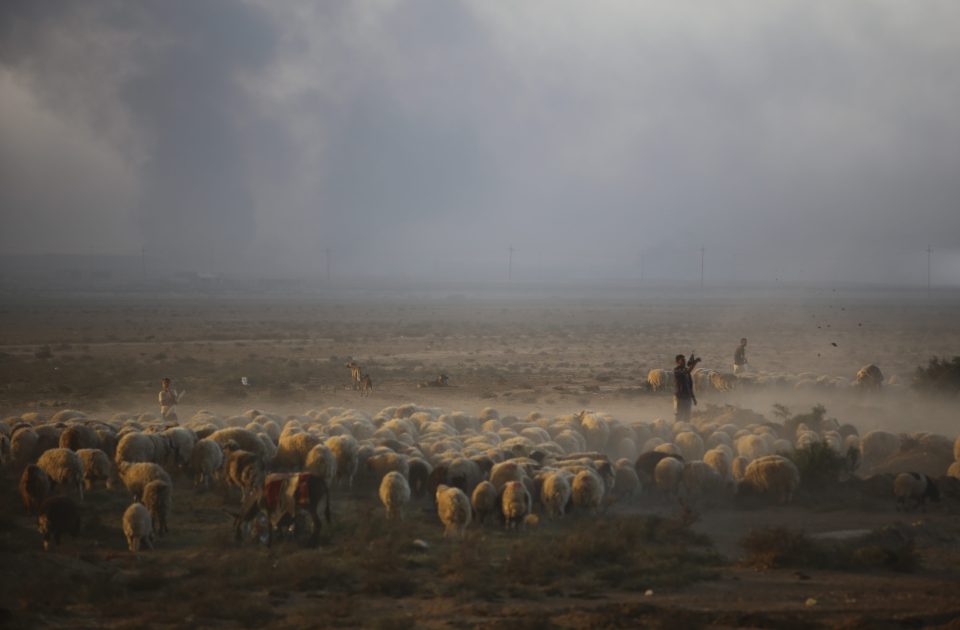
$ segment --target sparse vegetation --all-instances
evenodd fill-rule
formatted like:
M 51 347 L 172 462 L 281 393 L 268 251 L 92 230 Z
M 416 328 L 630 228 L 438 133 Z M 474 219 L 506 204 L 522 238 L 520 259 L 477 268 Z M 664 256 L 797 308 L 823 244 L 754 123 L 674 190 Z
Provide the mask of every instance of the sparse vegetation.
M 931 358 L 926 367 L 917 367 L 911 384 L 914 389 L 922 392 L 952 396 L 956 396 L 960 391 L 960 356 L 954 356 L 951 360 L 935 357 Z
M 912 537 L 903 528 L 887 527 L 873 531 L 863 536 L 845 540 L 819 540 L 808 537 L 805 533 L 783 527 L 774 527 L 751 531 L 740 543 L 748 555 L 743 564 L 757 569 L 792 568 L 824 569 L 854 571 L 885 569 L 902 572 L 910 572 L 917 569 L 919 562 Z

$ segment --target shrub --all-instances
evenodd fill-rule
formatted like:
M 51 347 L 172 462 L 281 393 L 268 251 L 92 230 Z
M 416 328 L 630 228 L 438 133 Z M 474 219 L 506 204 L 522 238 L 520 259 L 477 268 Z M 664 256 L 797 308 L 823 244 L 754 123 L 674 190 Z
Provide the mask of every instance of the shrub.
M 847 476 L 853 473 L 859 463 L 859 452 L 854 448 L 849 449 L 846 456 L 837 455 L 826 443 L 817 442 L 804 447 L 781 455 L 791 459 L 796 466 L 800 474 L 801 488 L 813 492 L 819 491 L 830 487 L 843 477 Z
M 922 392 L 942 394 L 954 396 L 960 393 L 960 356 L 954 356 L 952 360 L 942 359 L 935 357 L 931 358 L 927 367 L 917 367 L 911 384 L 914 389 Z

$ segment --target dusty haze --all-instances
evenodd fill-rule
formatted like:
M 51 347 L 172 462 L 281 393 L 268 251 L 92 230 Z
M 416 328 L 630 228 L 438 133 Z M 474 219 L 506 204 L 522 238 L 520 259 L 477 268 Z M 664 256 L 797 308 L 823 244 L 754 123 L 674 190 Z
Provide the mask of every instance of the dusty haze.
M 705 247 L 709 284 L 861 282 L 924 286 L 927 279 L 927 246 L 933 246 L 932 284 L 955 287 L 960 281 L 960 121 L 955 103 L 960 102 L 960 8 L 954 3 L 739 2 L 685 6 L 674 3 L 472 2 L 91 2 L 79 4 L 9 1 L 0 10 L 0 249 L 5 254 L 139 255 L 143 247 L 152 269 L 325 276 L 329 247 L 335 276 L 501 281 L 507 274 L 508 247 L 514 246 L 514 280 L 637 278 L 666 283 L 699 282 L 699 247 Z

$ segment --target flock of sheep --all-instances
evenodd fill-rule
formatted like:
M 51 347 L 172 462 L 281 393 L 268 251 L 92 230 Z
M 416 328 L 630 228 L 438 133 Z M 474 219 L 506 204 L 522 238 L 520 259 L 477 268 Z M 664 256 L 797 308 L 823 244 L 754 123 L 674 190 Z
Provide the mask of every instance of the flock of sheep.
M 680 500 L 689 505 L 704 505 L 752 495 L 772 504 L 789 504 L 800 486 L 800 471 L 786 454 L 820 442 L 840 456 L 855 452 L 866 470 L 881 467 L 907 448 L 922 448 L 950 459 L 938 465 L 948 477 L 960 478 L 960 441 L 932 434 L 897 435 L 876 430 L 861 436 L 855 427 L 826 420 L 816 426 L 775 424 L 754 413 L 729 409 L 723 415 L 698 414 L 692 422 L 652 421 L 623 422 L 607 414 L 586 411 L 551 418 L 535 412 L 521 419 L 488 408 L 476 415 L 408 404 L 388 407 L 373 415 L 355 409 L 329 408 L 284 417 L 254 409 L 228 418 L 202 410 L 180 426 L 166 427 L 154 416 L 117 414 L 108 420 L 94 420 L 78 410 L 62 410 L 48 418 L 34 412 L 0 421 L 0 453 L 5 467 L 19 477 L 24 508 L 37 517 L 45 548 L 66 533 L 77 535 L 84 492 L 99 484 L 128 494 L 131 501 L 121 520 L 130 551 L 152 546 L 172 522 L 174 488 L 192 485 L 197 492 L 219 483 L 240 496 L 241 505 L 250 506 L 264 493 L 265 482 L 277 472 L 296 472 L 318 479 L 335 493 L 378 494 L 387 519 L 406 519 L 415 502 L 433 501 L 445 535 L 462 537 L 469 526 L 497 520 L 507 528 L 524 528 L 544 518 L 560 519 L 572 512 L 593 515 L 617 502 Z M 888 475 L 889 498 L 905 510 L 937 496 L 938 480 L 906 469 Z
M 710 391 L 727 392 L 739 387 L 764 386 L 789 387 L 798 390 L 827 389 L 842 389 L 852 387 L 865 390 L 879 390 L 884 384 L 897 386 L 898 382 L 895 376 L 885 380 L 881 370 L 875 364 L 869 364 L 858 371 L 853 379 L 838 376 L 822 375 L 806 372 L 797 374 L 770 372 L 748 372 L 737 374 L 706 368 L 695 369 L 692 374 L 696 390 L 700 393 Z M 673 385 L 673 370 L 656 368 L 649 371 L 647 377 L 647 386 L 654 392 L 669 391 Z

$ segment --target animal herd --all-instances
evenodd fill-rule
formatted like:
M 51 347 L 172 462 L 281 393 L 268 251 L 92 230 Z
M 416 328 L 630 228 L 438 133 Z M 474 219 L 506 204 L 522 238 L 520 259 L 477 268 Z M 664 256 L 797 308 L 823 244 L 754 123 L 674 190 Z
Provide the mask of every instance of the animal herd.
M 791 503 L 801 488 L 801 473 L 790 454 L 819 443 L 841 458 L 855 452 L 862 476 L 875 472 L 864 484 L 880 484 L 889 501 L 904 510 L 924 508 L 927 499 L 939 499 L 939 485 L 960 483 L 960 440 L 924 433 L 905 435 L 873 430 L 861 436 L 856 427 L 827 419 L 809 423 L 771 422 L 756 413 L 729 407 L 695 415 L 691 422 L 623 421 L 608 414 L 589 411 L 551 417 L 534 412 L 521 419 L 487 407 L 476 415 L 408 404 L 387 407 L 374 414 L 335 406 L 286 417 L 254 409 L 230 417 L 202 410 L 180 426 L 166 427 L 151 414 L 117 414 L 108 419 L 96 419 L 76 410 L 62 410 L 48 417 L 32 412 L 0 421 L 0 453 L 6 476 L 18 478 L 24 510 L 37 516 L 44 548 L 80 531 L 82 507 L 93 489 L 126 493 L 130 505 L 117 517 L 131 552 L 153 547 L 177 523 L 174 495 L 222 487 L 234 509 L 233 531 L 240 541 L 265 528 L 267 542 L 290 531 L 315 545 L 322 525 L 336 515 L 338 495 L 379 497 L 387 521 L 421 518 L 430 503 L 445 536 L 463 537 L 469 529 L 497 522 L 511 531 L 573 514 L 592 517 L 618 504 L 636 507 L 667 502 L 707 508 L 751 498 L 771 505 Z M 925 471 L 902 469 L 905 461 L 924 461 Z M 913 451 L 924 453 L 920 460 L 907 457 Z
M 725 392 L 741 387 L 789 387 L 797 390 L 854 388 L 864 391 L 879 391 L 885 383 L 884 375 L 878 366 L 870 364 L 861 368 L 852 379 L 841 377 L 807 372 L 796 374 L 769 372 L 748 372 L 737 374 L 706 368 L 697 368 L 692 373 L 695 390 L 700 393 L 712 391 Z M 646 385 L 652 392 L 663 392 L 672 390 L 674 377 L 672 369 L 655 368 L 648 371 Z M 891 377 L 886 384 L 896 384 L 896 379 Z

